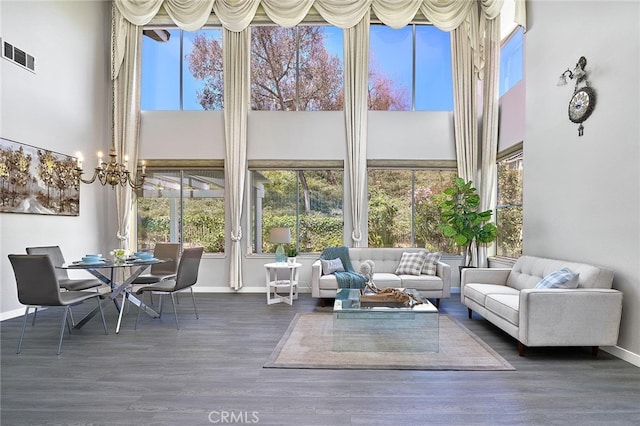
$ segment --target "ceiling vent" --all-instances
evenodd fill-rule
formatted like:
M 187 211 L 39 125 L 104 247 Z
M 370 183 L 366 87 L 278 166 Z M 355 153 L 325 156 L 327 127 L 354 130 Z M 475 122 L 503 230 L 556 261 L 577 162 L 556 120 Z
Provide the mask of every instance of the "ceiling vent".
M 8 42 L 4 40 L 0 39 L 2 46 L 2 57 L 10 61 L 23 68 L 35 73 L 35 58 L 31 55 Z

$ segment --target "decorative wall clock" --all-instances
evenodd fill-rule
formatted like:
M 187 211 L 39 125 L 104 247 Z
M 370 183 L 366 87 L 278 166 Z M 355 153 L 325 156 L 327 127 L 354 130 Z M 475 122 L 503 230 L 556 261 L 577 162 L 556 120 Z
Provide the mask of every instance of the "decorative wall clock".
M 587 61 L 585 57 L 581 57 L 573 70 L 568 69 L 562 73 L 558 85 L 567 85 L 566 77 L 576 80 L 574 92 L 569 102 L 568 109 L 568 114 L 570 121 L 579 124 L 578 131 L 578 135 L 582 136 L 584 131 L 584 127 L 582 123 L 589 118 L 595 108 L 596 100 L 596 95 L 594 89 L 590 87 L 585 68 Z

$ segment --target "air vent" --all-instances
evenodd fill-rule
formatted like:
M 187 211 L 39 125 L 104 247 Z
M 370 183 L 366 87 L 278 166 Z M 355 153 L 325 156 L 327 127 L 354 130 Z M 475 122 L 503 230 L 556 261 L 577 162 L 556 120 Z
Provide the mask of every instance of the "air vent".
M 0 40 L 2 43 L 2 54 L 4 58 L 23 68 L 35 73 L 35 58 L 31 55 L 8 42 L 1 39 Z

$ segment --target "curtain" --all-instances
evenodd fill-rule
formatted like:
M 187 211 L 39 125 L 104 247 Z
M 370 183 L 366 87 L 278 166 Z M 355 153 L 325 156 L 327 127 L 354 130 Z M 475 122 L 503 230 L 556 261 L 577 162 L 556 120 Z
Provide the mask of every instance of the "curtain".
M 223 62 L 224 96 L 225 144 L 226 149 L 225 164 L 225 198 L 230 208 L 229 215 L 231 219 L 230 230 L 231 247 L 230 262 L 230 287 L 237 290 L 243 286 L 241 269 L 242 253 L 241 247 L 242 231 L 241 223 L 246 167 L 247 116 L 250 97 L 250 29 L 246 28 L 240 32 L 233 32 L 227 29 L 223 29 Z
M 499 86 L 500 48 L 500 16 L 498 12 L 494 19 L 486 19 L 486 15 L 480 19 L 485 20 L 484 45 L 484 55 L 485 61 L 484 65 L 483 98 L 480 181 L 479 190 L 481 211 L 492 209 L 496 206 L 497 178 L 497 168 L 496 161 L 498 145 Z M 487 267 L 488 248 L 481 245 L 478 249 L 478 267 Z
M 367 173 L 366 154 L 367 150 L 368 82 L 368 76 L 370 20 L 367 13 L 355 27 L 344 29 L 344 104 L 346 131 L 348 175 L 350 192 L 352 224 L 353 229 L 351 235 L 353 247 L 359 247 L 362 239 L 362 218 L 365 207 L 367 188 Z
M 112 67 L 111 73 L 113 102 L 112 107 L 112 146 L 121 162 L 128 155 L 127 168 L 134 178 L 137 170 L 140 99 L 141 56 L 139 51 L 141 43 L 142 28 L 126 21 L 115 6 L 112 10 L 112 46 L 111 51 L 113 56 L 111 61 Z M 129 249 L 132 202 L 133 193 L 131 187 L 116 185 L 116 204 L 118 227 L 117 236 L 120 248 Z M 124 54 L 120 62 L 115 60 L 115 45 L 117 41 L 122 45 Z

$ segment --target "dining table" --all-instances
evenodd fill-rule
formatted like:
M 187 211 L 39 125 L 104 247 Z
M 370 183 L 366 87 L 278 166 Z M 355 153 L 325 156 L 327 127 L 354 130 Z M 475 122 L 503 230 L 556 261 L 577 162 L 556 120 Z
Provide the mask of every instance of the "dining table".
M 105 295 L 105 299 L 100 303 L 105 305 L 113 301 L 119 313 L 115 331 L 117 335 L 120 330 L 124 308 L 127 301 L 135 305 L 144 312 L 152 317 L 159 317 L 159 314 L 141 300 L 134 296 L 131 290 L 132 284 L 135 279 L 154 264 L 166 262 L 167 260 L 151 258 L 152 259 L 139 259 L 134 257 L 131 257 L 120 260 L 116 260 L 102 259 L 98 261 L 86 262 L 80 261 L 62 264 L 59 268 L 70 270 L 85 270 L 90 273 L 105 284 L 109 286 L 110 292 Z M 100 311 L 100 307 L 96 307 L 77 322 L 74 328 L 78 329 L 82 327 Z M 122 299 L 121 303 L 117 303 L 120 296 Z

